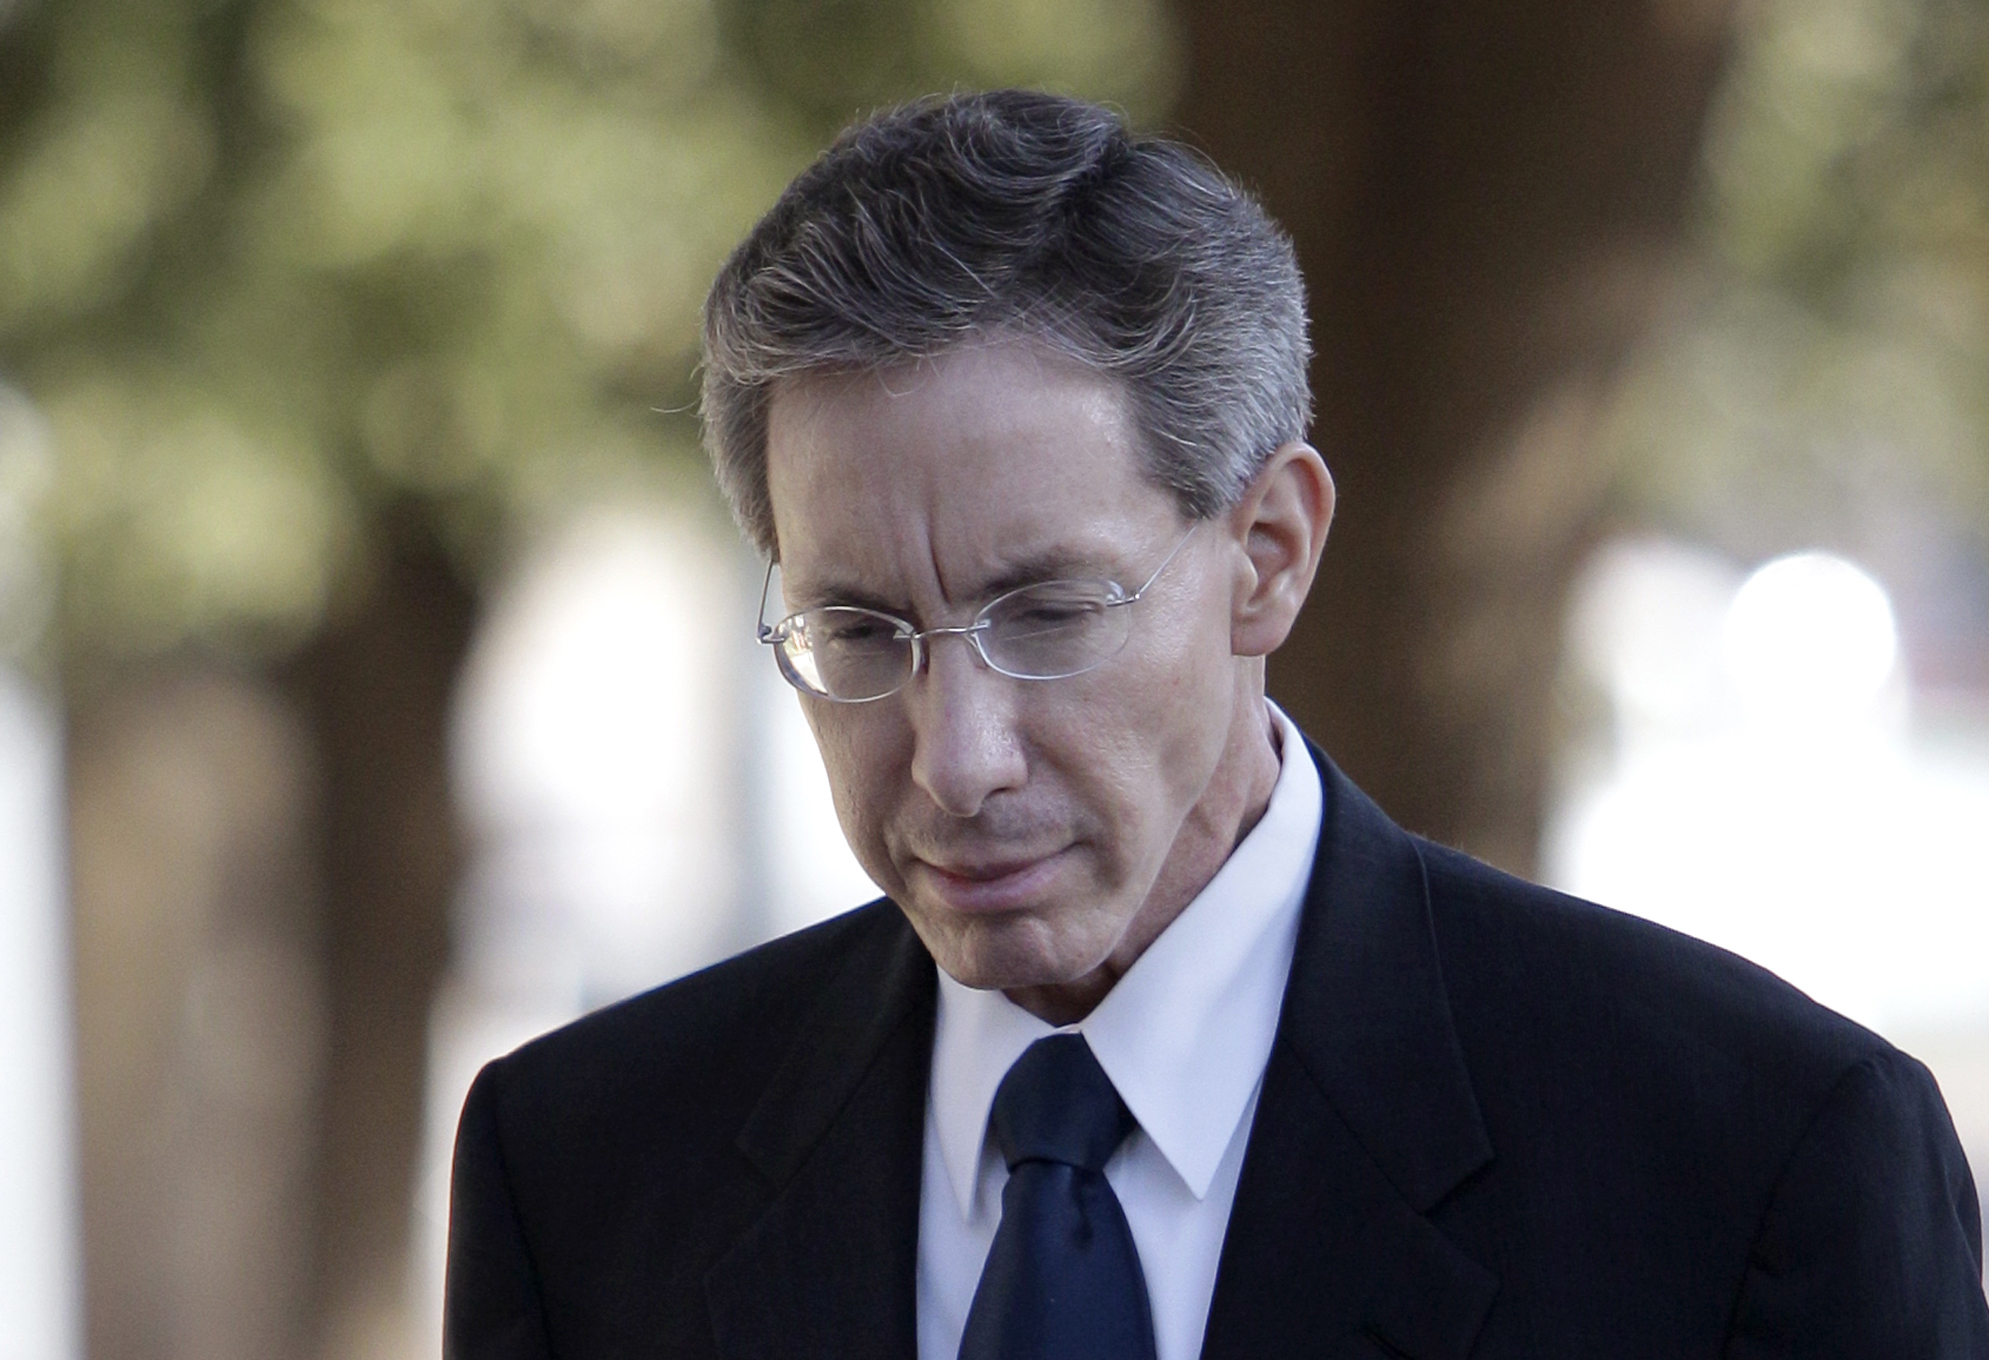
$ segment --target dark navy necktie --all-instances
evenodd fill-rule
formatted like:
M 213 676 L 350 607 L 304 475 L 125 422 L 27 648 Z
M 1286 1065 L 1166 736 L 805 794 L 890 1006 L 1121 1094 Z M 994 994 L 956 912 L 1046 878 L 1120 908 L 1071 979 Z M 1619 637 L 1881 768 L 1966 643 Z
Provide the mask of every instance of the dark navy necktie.
M 1135 1246 L 1122 1208 L 1102 1168 L 1136 1123 L 1081 1035 L 1060 1033 L 1035 1042 L 1011 1067 L 995 1096 L 990 1127 L 1010 1169 L 1000 1222 L 965 1324 L 959 1360 L 1155 1360 L 1150 1306 Z

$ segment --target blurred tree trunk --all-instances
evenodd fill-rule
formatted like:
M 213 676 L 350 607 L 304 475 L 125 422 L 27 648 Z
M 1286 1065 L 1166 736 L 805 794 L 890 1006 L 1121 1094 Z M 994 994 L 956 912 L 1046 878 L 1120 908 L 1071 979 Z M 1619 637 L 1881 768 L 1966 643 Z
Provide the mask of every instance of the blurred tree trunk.
M 1595 533 L 1609 471 L 1593 453 L 1592 427 L 1622 356 L 1650 314 L 1680 238 L 1702 126 L 1723 57 L 1729 0 L 1661 0 L 1639 5 L 1595 5 L 1586 0 L 1185 0 L 1190 79 L 1177 118 L 1220 164 L 1252 185 L 1293 236 L 1312 296 L 1317 442 L 1340 486 L 1340 511 L 1306 617 L 1271 667 L 1272 692 L 1395 817 L 1415 829 L 1524 873 L 1532 868 L 1542 817 L 1563 606 L 1571 576 Z
M 316 1309 L 323 1338 L 320 1355 L 335 1357 L 397 1353 L 407 1342 L 406 1291 L 410 1208 L 421 1134 L 428 1012 L 446 954 L 448 914 L 460 858 L 447 769 L 447 721 L 451 694 L 470 639 L 475 602 L 416 514 L 388 516 L 385 552 L 361 608 L 317 637 L 289 667 L 288 679 L 316 739 L 324 792 L 325 971 L 329 1038 L 320 1125 Z
M 473 600 L 415 516 L 391 517 L 387 548 L 356 606 L 287 665 L 279 682 L 193 659 L 138 669 L 73 699 L 68 767 L 89 1353 L 98 1360 L 345 1360 L 410 1354 L 407 1244 L 423 1109 L 428 1009 L 441 968 L 459 855 L 445 762 L 448 706 L 473 623 Z
M 261 678 L 205 663 L 146 666 L 72 698 L 68 775 L 88 1351 L 95 1360 L 305 1360 L 311 1346 L 312 1168 L 323 1036 L 317 884 L 311 854 L 318 799 L 309 742 L 291 707 Z

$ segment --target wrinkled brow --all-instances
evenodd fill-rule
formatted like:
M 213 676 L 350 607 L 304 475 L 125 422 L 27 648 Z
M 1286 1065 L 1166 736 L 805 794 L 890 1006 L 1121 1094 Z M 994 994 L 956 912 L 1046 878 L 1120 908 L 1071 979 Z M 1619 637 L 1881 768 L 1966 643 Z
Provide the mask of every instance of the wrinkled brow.
M 978 607 L 1007 592 L 1023 586 L 1061 579 L 1117 580 L 1115 570 L 1105 565 L 1096 555 L 1067 548 L 1056 548 L 1018 558 L 972 583 L 972 589 L 953 591 L 954 596 Z M 891 598 L 877 593 L 852 580 L 841 580 L 831 576 L 795 592 L 788 607 L 796 611 L 829 606 L 845 606 L 869 609 L 911 622 L 925 623 L 903 598 Z

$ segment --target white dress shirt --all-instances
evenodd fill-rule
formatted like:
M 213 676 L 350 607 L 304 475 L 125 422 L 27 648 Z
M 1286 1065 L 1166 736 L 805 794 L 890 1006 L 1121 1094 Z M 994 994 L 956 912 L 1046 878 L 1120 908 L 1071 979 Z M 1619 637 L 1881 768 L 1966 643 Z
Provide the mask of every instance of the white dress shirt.
M 1138 1251 L 1153 1311 L 1157 1360 L 1193 1360 L 1200 1352 L 1222 1244 L 1291 963 L 1323 814 L 1323 783 L 1294 724 L 1272 704 L 1282 768 L 1264 815 L 1202 891 L 1147 949 L 1090 1014 L 1064 1031 L 1081 1033 L 1139 1124 L 1107 1165 L 1104 1172 L 1122 1204 Z M 1009 1067 L 1033 1041 L 1058 1031 L 998 992 L 967 988 L 941 971 L 924 1141 L 917 1274 L 919 1360 L 956 1360 L 968 1311 L 1000 1217 L 1007 1167 L 987 1135 L 992 1100 Z

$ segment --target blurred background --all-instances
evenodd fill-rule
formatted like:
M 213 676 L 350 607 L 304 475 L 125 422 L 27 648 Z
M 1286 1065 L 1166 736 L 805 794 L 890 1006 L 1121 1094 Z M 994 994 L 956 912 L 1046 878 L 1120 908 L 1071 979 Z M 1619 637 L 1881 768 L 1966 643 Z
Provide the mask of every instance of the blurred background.
M 1341 514 L 1302 630 L 1273 666 L 1274 693 L 1401 822 L 1489 859 L 1736 948 L 1911 1049 L 1934 1067 L 1977 1166 L 1989 1168 L 1989 0 L 859 0 L 0 0 L 0 1360 L 395 1360 L 436 1354 L 447 1153 L 456 1109 L 476 1065 L 548 1026 L 866 898 L 794 702 L 751 640 L 758 571 L 708 484 L 692 408 L 699 299 L 726 250 L 839 125 L 869 107 L 926 90 L 1024 83 L 1099 97 L 1191 139 L 1255 188 L 1294 235 L 1313 295 L 1320 444 L 1342 485 Z

